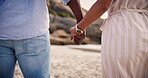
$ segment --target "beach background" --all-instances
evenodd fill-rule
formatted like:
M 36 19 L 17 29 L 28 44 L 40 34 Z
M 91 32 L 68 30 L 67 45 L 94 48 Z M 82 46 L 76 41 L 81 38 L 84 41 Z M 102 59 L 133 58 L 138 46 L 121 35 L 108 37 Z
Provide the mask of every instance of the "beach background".
M 102 77 L 101 72 L 101 33 L 102 33 L 100 29 L 99 29 L 102 24 L 102 23 L 106 17 L 106 15 L 103 16 L 92 24 L 91 25 L 87 30 L 87 35 L 85 39 L 82 44 L 83 45 L 75 45 L 70 39 L 70 35 L 69 28 L 75 25 L 76 24 L 76 20 L 73 14 L 69 8 L 68 6 L 64 6 L 61 1 L 62 0 L 51 0 L 48 4 L 50 23 L 50 32 L 51 50 L 51 78 L 100 78 Z M 82 7 L 83 15 L 85 15 L 87 11 L 90 7 L 96 0 L 89 0 L 87 3 L 83 3 L 87 1 L 82 0 L 81 3 L 83 2 Z M 14 78 L 24 78 L 20 69 L 18 63 L 16 65 Z M 89 2 L 89 1 L 92 2 L 90 4 Z M 85 5 L 89 4 L 88 6 Z
M 101 78 L 101 57 L 100 50 L 101 46 L 99 45 L 81 45 L 77 46 L 73 45 L 67 45 L 63 46 L 59 45 L 51 45 L 51 54 L 52 58 L 51 61 L 52 59 L 51 66 L 51 78 Z M 18 64 L 16 65 L 15 74 L 15 78 L 24 78 L 21 72 Z

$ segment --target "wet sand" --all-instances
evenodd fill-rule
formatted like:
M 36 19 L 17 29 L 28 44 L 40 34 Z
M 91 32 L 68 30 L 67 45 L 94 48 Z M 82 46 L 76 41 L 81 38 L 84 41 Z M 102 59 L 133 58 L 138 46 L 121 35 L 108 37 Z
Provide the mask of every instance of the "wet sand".
M 52 58 L 51 67 L 51 78 L 101 78 L 101 58 L 100 49 L 100 45 L 79 45 L 81 46 L 70 45 L 64 46 L 52 45 L 51 48 L 51 54 Z M 22 74 L 18 66 L 18 63 L 16 66 L 15 74 L 15 78 L 23 78 Z

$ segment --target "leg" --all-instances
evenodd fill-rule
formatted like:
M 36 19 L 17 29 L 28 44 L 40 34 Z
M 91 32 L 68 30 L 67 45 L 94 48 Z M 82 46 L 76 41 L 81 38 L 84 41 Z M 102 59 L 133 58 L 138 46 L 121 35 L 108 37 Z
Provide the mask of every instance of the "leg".
M 15 65 L 16 61 L 15 55 L 13 49 L 11 47 L 12 43 L 11 45 L 11 41 L 0 40 L 0 78 L 13 78 L 14 74 Z
M 18 60 L 18 62 L 25 78 L 50 78 L 50 54 L 49 50 L 50 50 L 49 38 L 49 34 L 45 34 L 47 35 L 44 35 L 32 38 L 19 41 L 16 42 L 17 45 L 15 51 L 16 49 L 16 56 Z M 18 50 L 17 48 L 21 46 L 19 45 L 23 45 L 23 47 L 20 51 L 20 47 Z

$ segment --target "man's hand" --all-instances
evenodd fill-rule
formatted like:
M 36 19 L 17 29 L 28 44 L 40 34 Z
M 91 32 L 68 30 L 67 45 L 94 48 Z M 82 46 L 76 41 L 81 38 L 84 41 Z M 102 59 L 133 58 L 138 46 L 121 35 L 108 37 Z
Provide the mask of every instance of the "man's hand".
M 68 4 L 68 5 L 71 9 L 75 16 L 77 20 L 77 24 L 78 23 L 83 19 L 82 11 L 81 10 L 80 1 L 78 0 L 70 0 Z M 76 43 L 78 45 L 82 43 L 82 42 L 85 38 L 85 37 L 86 33 L 85 35 L 86 31 L 84 31 L 84 33 L 79 35 L 75 33 L 77 32 L 75 32 L 76 30 L 73 26 L 70 30 L 71 34 L 71 40 L 73 40 L 75 44 Z
M 86 32 L 86 31 L 85 29 L 83 33 L 79 35 L 80 34 L 76 34 L 76 26 L 72 27 L 71 27 L 69 31 L 71 32 L 71 40 L 73 40 L 75 44 L 80 45 L 85 38 Z
M 74 35 L 74 43 L 78 45 L 80 45 L 83 41 L 85 39 L 86 33 L 84 33 L 87 31 L 83 31 L 85 32 L 83 33 L 79 35 L 75 34 L 77 35 Z

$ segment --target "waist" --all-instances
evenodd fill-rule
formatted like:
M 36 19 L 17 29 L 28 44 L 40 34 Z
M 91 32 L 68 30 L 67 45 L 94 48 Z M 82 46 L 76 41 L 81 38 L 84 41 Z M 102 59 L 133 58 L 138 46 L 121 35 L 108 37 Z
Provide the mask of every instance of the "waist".
M 111 12 L 109 12 L 109 16 L 117 13 L 124 12 L 135 12 L 144 13 L 148 13 L 148 10 L 135 9 L 127 9 L 123 10 L 119 10 Z

